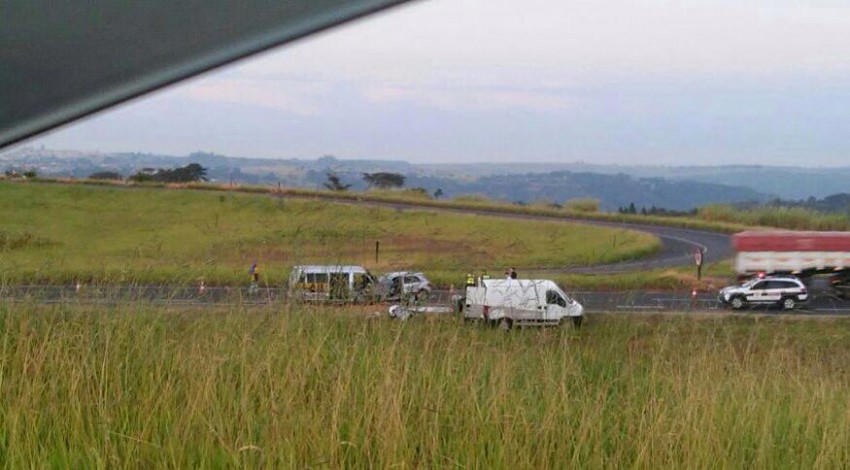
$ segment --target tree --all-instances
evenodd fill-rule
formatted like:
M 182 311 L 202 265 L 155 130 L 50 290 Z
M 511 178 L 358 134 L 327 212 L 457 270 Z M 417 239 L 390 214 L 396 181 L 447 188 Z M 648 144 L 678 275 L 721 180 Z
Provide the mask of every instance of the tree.
M 111 171 L 101 171 L 99 172 L 95 172 L 88 176 L 89 179 L 104 180 L 123 180 L 123 176 L 117 172 Z
M 207 170 L 198 163 L 191 163 L 191 164 L 173 169 L 160 169 L 144 168 L 127 179 L 135 182 L 147 182 L 149 181 L 171 183 L 179 183 L 203 181 L 208 181 L 206 174 Z
M 375 186 L 381 189 L 398 188 L 404 186 L 405 176 L 397 173 L 379 172 L 375 173 L 363 173 L 363 179 L 369 187 Z
M 433 193 L 435 199 L 437 199 L 444 195 L 443 189 L 439 188 Z
M 142 170 L 128 177 L 128 181 L 139 183 L 149 182 L 156 181 L 155 174 L 146 172 Z
M 180 167 L 173 170 L 164 170 L 164 181 L 169 182 L 189 182 L 208 181 L 206 174 L 207 170 L 198 163 L 190 163 L 184 167 Z
M 637 212 L 635 205 L 632 201 L 628 207 L 627 212 L 627 213 L 632 214 L 636 214 Z
M 348 190 L 351 186 L 351 184 L 343 184 L 338 176 L 332 172 L 326 173 L 327 181 L 324 185 L 327 189 L 334 191 L 344 191 Z

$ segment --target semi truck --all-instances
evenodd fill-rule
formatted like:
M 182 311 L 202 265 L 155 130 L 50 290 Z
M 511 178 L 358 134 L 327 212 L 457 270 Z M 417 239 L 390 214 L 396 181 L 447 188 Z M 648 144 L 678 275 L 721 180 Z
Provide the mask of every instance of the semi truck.
M 850 272 L 850 232 L 776 231 L 745 231 L 732 236 L 733 247 L 736 252 L 735 269 L 740 275 L 749 275 L 761 273 L 786 273 L 806 277 L 816 274 L 841 272 L 846 269 Z

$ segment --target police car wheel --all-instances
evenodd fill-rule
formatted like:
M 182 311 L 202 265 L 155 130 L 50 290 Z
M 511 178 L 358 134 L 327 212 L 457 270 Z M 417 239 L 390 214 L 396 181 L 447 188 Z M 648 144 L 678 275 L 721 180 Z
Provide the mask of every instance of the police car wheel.
M 737 310 L 743 308 L 745 303 L 744 301 L 745 300 L 740 297 L 734 297 L 730 302 L 732 308 Z
M 795 308 L 796 304 L 796 300 L 792 297 L 788 297 L 782 300 L 782 307 L 787 310 L 791 310 Z

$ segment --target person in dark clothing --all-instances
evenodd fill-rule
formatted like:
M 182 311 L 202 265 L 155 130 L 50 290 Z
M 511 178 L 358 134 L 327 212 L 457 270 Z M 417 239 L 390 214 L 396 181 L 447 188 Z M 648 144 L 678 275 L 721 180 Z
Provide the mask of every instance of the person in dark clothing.
M 511 267 L 509 273 L 509 277 L 512 279 L 517 279 L 518 277 L 517 273 L 514 267 Z

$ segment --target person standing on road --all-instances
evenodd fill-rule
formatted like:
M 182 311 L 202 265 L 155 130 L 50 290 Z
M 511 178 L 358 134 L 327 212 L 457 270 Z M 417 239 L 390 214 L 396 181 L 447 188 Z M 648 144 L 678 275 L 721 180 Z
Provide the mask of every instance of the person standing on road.
M 258 291 L 259 287 L 259 269 L 256 260 L 252 264 L 249 269 L 249 273 L 251 277 L 251 282 L 249 288 L 249 294 L 254 294 Z
M 475 279 L 473 274 L 471 273 L 467 273 L 466 278 L 466 285 L 467 287 L 476 285 L 475 284 Z
M 514 267 L 511 267 L 509 271 L 509 278 L 512 279 L 517 279 L 518 277 L 518 275 Z

